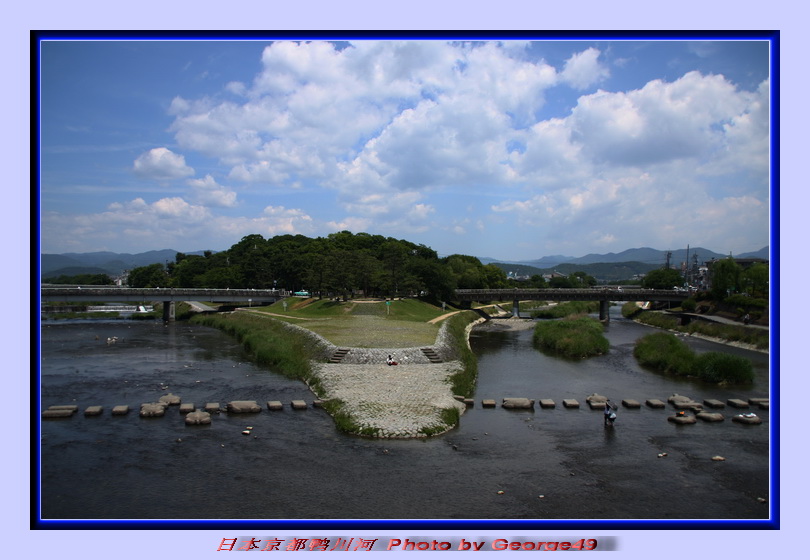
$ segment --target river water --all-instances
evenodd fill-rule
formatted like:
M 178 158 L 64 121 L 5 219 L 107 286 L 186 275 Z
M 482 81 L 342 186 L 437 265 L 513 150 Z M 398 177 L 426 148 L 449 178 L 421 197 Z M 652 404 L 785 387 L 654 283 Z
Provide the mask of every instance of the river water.
M 753 387 L 719 387 L 662 376 L 639 368 L 632 356 L 633 342 L 653 329 L 623 320 L 616 306 L 606 333 L 612 345 L 608 355 L 577 362 L 549 357 L 531 347 L 531 330 L 506 330 L 495 321 L 471 334 L 471 344 L 480 361 L 475 405 L 462 416 L 459 428 L 439 437 L 415 440 L 374 440 L 338 434 L 330 417 L 321 409 L 291 410 L 291 399 L 314 399 L 304 384 L 251 364 L 234 339 L 216 330 L 183 323 L 168 324 L 133 321 L 88 321 L 44 322 L 41 327 L 41 405 L 78 404 L 79 412 L 71 418 L 41 421 L 40 501 L 41 519 L 471 519 L 574 520 L 595 519 L 768 519 L 770 503 L 770 412 L 754 410 L 765 422 L 754 427 L 729 421 L 735 409 L 725 409 L 726 421 L 680 426 L 666 421 L 673 409 L 621 409 L 614 429 L 603 428 L 602 413 L 585 407 L 585 396 L 597 392 L 619 402 L 623 399 L 665 398 L 676 392 L 699 400 L 769 396 L 769 356 L 691 338 L 686 339 L 698 352 L 717 350 L 742 355 L 753 360 L 757 377 Z M 216 414 L 210 426 L 186 426 L 175 407 L 162 418 L 139 418 L 138 406 L 171 392 L 196 405 L 234 400 L 283 401 L 285 411 L 242 415 Z M 508 397 L 552 398 L 557 408 L 519 411 L 480 407 L 481 399 Z M 83 417 L 82 410 L 92 404 L 106 407 L 101 417 Z M 111 407 L 126 404 L 132 409 L 127 416 L 110 416 Z M 564 397 L 580 400 L 581 409 L 562 408 Z M 107 337 L 118 337 L 116 344 L 106 344 Z

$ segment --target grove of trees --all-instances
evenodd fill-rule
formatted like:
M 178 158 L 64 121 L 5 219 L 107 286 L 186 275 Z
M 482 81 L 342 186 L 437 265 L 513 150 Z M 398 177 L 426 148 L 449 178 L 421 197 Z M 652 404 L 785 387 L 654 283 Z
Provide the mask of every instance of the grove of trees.
M 307 291 L 313 294 L 348 297 L 360 293 L 369 296 L 382 296 L 427 294 L 438 300 L 449 300 L 455 288 L 506 288 L 508 284 L 505 273 L 495 265 L 483 265 L 475 256 L 453 255 L 441 259 L 434 250 L 426 246 L 379 235 L 342 231 L 325 237 L 311 238 L 301 235 L 281 235 L 266 239 L 258 234 L 249 235 L 227 250 L 220 252 L 207 251 L 202 255 L 177 254 L 174 262 L 135 268 L 130 272 L 128 284 L 132 287 L 185 287 L 279 289 L 294 291 Z

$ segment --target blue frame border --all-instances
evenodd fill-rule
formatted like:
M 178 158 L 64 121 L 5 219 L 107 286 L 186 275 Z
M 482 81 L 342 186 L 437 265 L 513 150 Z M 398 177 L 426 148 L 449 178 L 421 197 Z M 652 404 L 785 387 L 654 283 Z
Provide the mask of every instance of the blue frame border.
M 32 301 L 38 319 L 40 278 L 40 45 L 44 41 L 70 40 L 348 40 L 349 39 L 489 40 L 633 40 L 633 41 L 660 41 L 661 40 L 758 40 L 770 42 L 771 190 L 770 191 L 771 243 L 770 396 L 775 397 L 769 423 L 771 443 L 770 518 L 765 520 L 518 520 L 515 519 L 411 520 L 350 519 L 350 520 L 310 520 L 248 519 L 247 520 L 42 520 L 40 510 L 40 418 L 35 412 L 30 415 L 30 457 L 36 476 L 30 477 L 30 528 L 33 530 L 133 530 L 239 529 L 239 530 L 321 530 L 363 529 L 373 531 L 383 529 L 482 530 L 520 529 L 520 530 L 775 530 L 780 528 L 780 31 L 99 31 L 41 30 L 30 31 L 30 86 L 34 103 L 31 104 L 31 238 Z M 39 411 L 40 375 L 40 320 L 31 321 L 31 411 Z

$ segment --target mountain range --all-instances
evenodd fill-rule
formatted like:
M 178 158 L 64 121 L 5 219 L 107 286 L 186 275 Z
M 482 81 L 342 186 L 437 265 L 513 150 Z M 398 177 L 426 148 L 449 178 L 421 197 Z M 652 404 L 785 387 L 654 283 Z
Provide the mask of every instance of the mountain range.
M 671 251 L 670 262 L 673 267 L 679 267 L 681 262 L 687 262 L 687 249 L 667 251 L 643 247 L 623 251 L 619 253 L 589 254 L 582 257 L 573 257 L 560 255 L 546 256 L 539 259 L 526 261 L 508 261 L 486 257 L 478 257 L 483 264 L 495 264 L 507 272 L 512 271 L 518 274 L 535 274 L 553 270 L 566 274 L 581 270 L 601 280 L 619 280 L 660 267 L 666 263 L 667 253 Z M 165 249 L 134 254 L 108 252 L 41 254 L 40 277 L 54 277 L 62 275 L 95 274 L 103 273 L 114 277 L 133 268 L 158 263 L 174 262 L 177 250 Z M 699 263 L 728 256 L 700 247 L 688 248 L 690 264 L 696 254 Z M 760 258 L 769 260 L 769 247 L 764 247 L 758 251 L 736 255 L 735 258 Z M 203 251 L 186 253 L 203 255 Z

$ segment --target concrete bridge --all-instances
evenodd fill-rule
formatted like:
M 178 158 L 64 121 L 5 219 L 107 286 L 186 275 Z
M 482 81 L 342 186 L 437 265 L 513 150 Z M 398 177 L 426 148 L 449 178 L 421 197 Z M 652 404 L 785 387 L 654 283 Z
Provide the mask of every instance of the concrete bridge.
M 204 301 L 218 303 L 249 303 L 253 302 L 257 304 L 270 303 L 291 295 L 289 291 L 281 290 L 225 289 L 193 288 L 136 288 L 88 286 L 80 287 L 72 287 L 42 286 L 41 292 L 41 302 L 76 302 L 81 301 L 104 302 L 147 302 L 158 301 L 163 302 L 163 320 L 169 321 L 174 319 L 174 304 L 179 301 Z
M 524 289 L 520 288 L 508 289 L 459 289 L 455 291 L 455 298 L 462 302 L 469 302 L 504 301 L 513 300 L 513 316 L 519 316 L 518 305 L 519 300 L 554 301 L 600 301 L 599 319 L 605 321 L 609 321 L 608 309 L 611 301 L 652 301 L 681 302 L 689 297 L 689 293 L 685 291 L 673 290 L 657 290 L 637 288 L 609 287 L 599 287 L 586 289 Z

